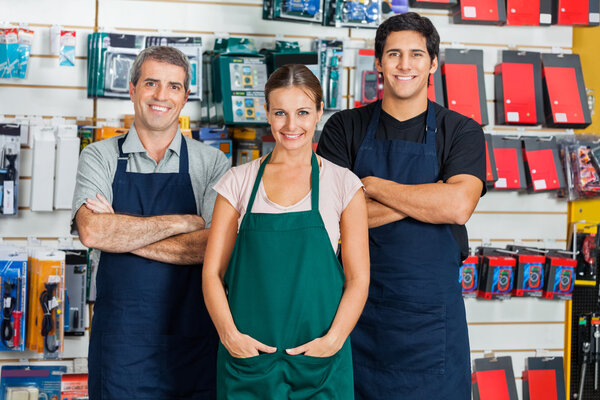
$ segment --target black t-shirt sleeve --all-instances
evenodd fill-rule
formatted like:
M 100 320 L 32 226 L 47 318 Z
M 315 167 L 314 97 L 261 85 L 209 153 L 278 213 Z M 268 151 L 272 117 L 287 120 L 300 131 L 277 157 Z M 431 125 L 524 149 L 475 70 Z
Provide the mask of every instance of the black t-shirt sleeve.
M 449 152 L 442 165 L 441 178 L 445 181 L 453 176 L 461 174 L 467 174 L 472 175 L 480 179 L 483 183 L 485 188 L 485 181 L 486 177 L 485 172 L 486 165 L 485 154 L 485 142 L 483 130 L 475 121 L 469 119 L 459 126 L 453 136 Z
M 345 123 L 341 111 L 332 115 L 325 124 L 321 134 L 316 153 L 334 163 L 342 167 L 352 169 L 353 159 L 350 148 L 351 146 L 350 142 L 351 133 Z

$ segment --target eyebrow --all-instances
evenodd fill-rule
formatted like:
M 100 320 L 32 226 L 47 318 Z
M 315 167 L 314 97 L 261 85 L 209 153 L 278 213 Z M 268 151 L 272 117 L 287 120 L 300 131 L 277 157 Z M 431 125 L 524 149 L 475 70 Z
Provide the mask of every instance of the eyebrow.
M 417 48 L 413 49 L 409 49 L 409 51 L 416 52 L 420 52 L 425 53 L 425 50 Z M 396 52 L 400 52 L 403 50 L 399 49 L 390 49 L 385 52 L 385 53 Z
M 154 82 L 159 83 L 159 79 L 147 78 L 143 81 L 146 82 Z M 176 85 L 182 87 L 183 87 L 183 84 L 179 82 L 173 81 L 172 81 L 167 84 L 172 85 Z

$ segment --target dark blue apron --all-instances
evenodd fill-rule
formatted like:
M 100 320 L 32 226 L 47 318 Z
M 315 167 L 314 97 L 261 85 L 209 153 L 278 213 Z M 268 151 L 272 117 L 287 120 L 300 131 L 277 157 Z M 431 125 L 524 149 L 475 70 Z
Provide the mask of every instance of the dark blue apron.
M 214 399 L 216 395 L 216 354 L 218 338 L 204 304 L 201 287 L 202 265 L 180 266 L 167 264 L 143 258 L 130 253 L 119 254 L 102 252 L 97 277 L 97 298 L 95 303 L 89 352 L 89 391 L 91 400 L 162 399 Z M 197 207 L 188 170 L 188 152 L 185 138 L 181 143 L 179 173 L 134 173 L 126 171 L 128 156 L 121 151 L 125 137 L 118 141 L 120 155 L 112 187 L 114 196 L 112 205 L 116 213 L 140 216 L 151 216 L 173 214 L 197 214 Z
M 464 304 L 458 280 L 460 252 L 449 225 L 424 223 L 411 218 L 405 219 L 369 230 L 371 270 L 369 297 L 362 315 L 351 336 L 353 353 L 356 399 L 406 400 L 443 399 L 470 400 L 470 354 Z M 396 140 L 380 140 L 375 138 L 382 102 L 378 102 L 355 161 L 354 171 L 359 177 L 374 176 L 404 184 L 423 184 L 437 182 L 439 170 L 436 149 L 436 121 L 433 103 L 428 101 L 425 143 Z

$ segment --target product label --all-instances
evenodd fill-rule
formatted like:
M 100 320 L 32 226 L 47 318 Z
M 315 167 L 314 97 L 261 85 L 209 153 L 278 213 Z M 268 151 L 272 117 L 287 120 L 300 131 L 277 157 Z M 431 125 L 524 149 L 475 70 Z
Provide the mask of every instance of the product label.
M 560 123 L 564 123 L 568 122 L 567 118 L 567 114 L 565 113 L 555 113 L 555 121 Z
M 541 180 L 537 180 L 533 181 L 534 190 L 545 190 L 547 187 L 545 179 L 539 179 Z
M 466 6 L 464 7 L 463 8 L 463 17 L 466 18 L 477 18 L 476 7 L 472 6 Z
M 507 186 L 507 182 L 506 178 L 499 178 L 495 183 L 495 188 L 506 188 Z
M 540 14 L 540 24 L 551 24 L 552 16 L 551 14 Z
M 3 214 L 15 214 L 14 205 L 14 181 L 5 181 L 3 191 Z
M 506 118 L 508 122 L 519 122 L 519 113 L 517 112 L 507 112 L 506 114 Z
M 4 298 L 3 306 L 6 310 L 7 309 L 11 308 L 12 298 L 10 297 L 5 297 L 7 298 Z
M 589 23 L 600 23 L 600 13 L 590 13 L 589 16 Z

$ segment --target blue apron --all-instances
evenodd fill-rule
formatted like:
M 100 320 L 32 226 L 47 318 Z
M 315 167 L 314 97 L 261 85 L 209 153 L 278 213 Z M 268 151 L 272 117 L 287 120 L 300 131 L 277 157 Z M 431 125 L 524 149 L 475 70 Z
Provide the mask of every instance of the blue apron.
M 154 261 L 128 253 L 119 254 L 102 252 L 97 277 L 97 296 L 92 324 L 89 353 L 89 391 L 91 400 L 162 399 L 214 399 L 216 395 L 216 354 L 218 338 L 202 299 L 202 265 L 180 266 Z M 126 171 L 128 156 L 121 151 L 125 137 L 117 141 L 120 154 L 112 186 L 114 197 L 112 205 L 116 213 L 140 216 L 151 216 L 173 214 L 197 214 L 197 209 L 188 169 L 188 152 L 185 138 L 181 141 L 179 173 L 134 173 Z
M 460 252 L 449 225 L 424 223 L 408 217 L 402 220 L 371 229 L 369 233 L 371 272 L 369 295 L 365 308 L 351 336 L 353 353 L 356 399 L 406 400 L 441 399 L 470 400 L 470 354 L 464 304 L 458 280 Z M 425 143 L 396 140 L 381 140 L 375 138 L 381 111 L 381 101 L 377 104 L 355 161 L 354 171 L 359 177 L 374 176 L 404 184 L 423 184 L 437 182 L 439 170 L 436 149 L 436 121 L 433 103 L 428 101 Z

